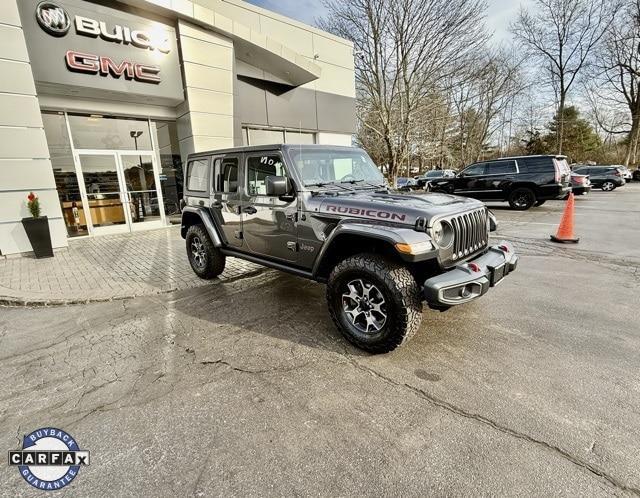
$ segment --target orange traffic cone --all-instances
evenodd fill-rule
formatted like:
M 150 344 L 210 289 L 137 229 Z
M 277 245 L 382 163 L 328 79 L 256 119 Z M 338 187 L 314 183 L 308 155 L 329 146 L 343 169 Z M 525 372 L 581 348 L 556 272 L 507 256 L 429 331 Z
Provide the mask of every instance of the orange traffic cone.
M 560 243 L 578 243 L 580 239 L 575 237 L 574 232 L 574 194 L 570 192 L 562 218 L 556 234 L 550 236 L 552 241 Z

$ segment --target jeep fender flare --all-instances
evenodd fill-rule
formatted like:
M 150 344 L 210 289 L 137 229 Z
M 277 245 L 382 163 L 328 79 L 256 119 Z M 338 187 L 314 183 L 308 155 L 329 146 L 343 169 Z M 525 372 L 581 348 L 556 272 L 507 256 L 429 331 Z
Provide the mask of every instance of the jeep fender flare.
M 189 206 L 185 206 L 182 211 L 182 217 L 181 234 L 183 238 L 185 238 L 188 227 L 194 224 L 193 220 L 196 216 L 204 226 L 215 248 L 216 247 L 222 247 L 222 240 L 210 214 L 204 207 Z
M 312 273 L 315 278 L 318 274 L 323 262 L 345 235 L 354 235 L 364 240 L 369 239 L 385 242 L 395 249 L 399 257 L 408 262 L 423 261 L 437 257 L 437 248 L 427 233 L 417 231 L 412 228 L 359 221 L 341 221 L 325 241 L 314 263 Z M 400 253 L 396 248 L 396 244 L 402 244 L 422 248 L 415 254 Z

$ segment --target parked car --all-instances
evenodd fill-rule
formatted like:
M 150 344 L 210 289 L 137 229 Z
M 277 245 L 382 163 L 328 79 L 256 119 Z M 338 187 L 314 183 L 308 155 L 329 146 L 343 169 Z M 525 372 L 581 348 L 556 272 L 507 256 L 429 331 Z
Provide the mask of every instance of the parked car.
M 407 342 L 420 328 L 423 305 L 442 311 L 480 298 L 517 268 L 518 257 L 508 242 L 490 245 L 491 213 L 477 200 L 440 194 L 404 194 L 389 190 L 378 168 L 364 151 L 356 148 L 313 145 L 273 145 L 248 147 L 189 154 L 187 161 L 181 234 L 186 240 L 186 253 L 194 273 L 204 279 L 213 279 L 224 271 L 226 258 L 235 257 L 327 284 L 326 292 L 329 314 L 345 338 L 357 346 L 372 353 L 388 352 Z M 299 280 L 291 280 L 291 286 L 299 285 Z
M 613 165 L 616 167 L 621 171 L 622 175 L 622 176 L 625 180 L 625 182 L 629 182 L 633 180 L 633 175 L 632 173 L 626 166 L 622 165 Z
M 418 177 L 418 187 L 423 188 L 429 189 L 431 181 L 450 178 L 455 178 L 456 174 L 455 170 L 448 169 L 443 170 L 432 170 L 427 172 L 423 175 Z
M 507 157 L 473 164 L 464 169 L 453 179 L 434 180 L 431 184 L 431 190 L 470 197 L 486 201 L 507 201 L 513 210 L 527 210 L 534 206 L 540 206 L 548 199 L 562 199 L 571 191 L 570 178 L 570 170 L 565 156 L 553 155 L 540 155 L 536 156 Z
M 589 175 L 581 174 L 574 171 L 571 174 L 571 182 L 572 192 L 576 195 L 581 195 L 589 193 L 591 189 L 591 184 L 590 180 Z
M 402 177 L 398 177 L 396 181 L 397 189 L 403 191 L 407 191 L 414 190 L 418 188 L 418 182 L 413 178 Z
M 638 168 L 633 171 L 632 176 L 633 180 L 638 181 L 640 181 L 640 168 Z
M 593 187 L 602 189 L 604 191 L 611 191 L 625 184 L 622 171 L 616 166 L 582 166 L 574 169 L 574 173 L 585 175 L 588 175 L 591 183 Z

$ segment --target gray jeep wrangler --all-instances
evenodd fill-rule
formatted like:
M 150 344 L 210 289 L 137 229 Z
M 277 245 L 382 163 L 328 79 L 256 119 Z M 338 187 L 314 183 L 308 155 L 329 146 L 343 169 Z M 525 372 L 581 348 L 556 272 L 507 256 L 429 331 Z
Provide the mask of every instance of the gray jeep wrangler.
M 489 232 L 496 222 L 482 202 L 472 199 L 437 193 L 407 194 L 391 191 L 377 167 L 363 150 L 357 148 L 313 145 L 274 145 L 239 148 L 192 154 L 187 159 L 182 216 L 182 232 L 191 266 L 199 277 L 210 280 L 224 271 L 226 257 L 236 257 L 327 284 L 326 294 L 330 316 L 345 338 L 360 348 L 375 353 L 389 352 L 409 340 L 421 324 L 423 301 L 431 308 L 443 311 L 478 298 L 517 268 L 518 258 L 508 243 L 489 247 Z

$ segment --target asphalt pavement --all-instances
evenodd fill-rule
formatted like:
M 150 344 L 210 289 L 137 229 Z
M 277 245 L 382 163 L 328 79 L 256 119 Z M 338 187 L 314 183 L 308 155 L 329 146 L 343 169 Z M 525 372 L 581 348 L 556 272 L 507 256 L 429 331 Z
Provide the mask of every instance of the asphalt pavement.
M 325 308 L 324 286 L 270 270 L 245 278 L 177 292 L 120 301 L 52 308 L 0 308 L 0 451 L 0 494 L 7 496 L 39 496 L 5 460 L 5 451 L 19 448 L 23 433 L 51 425 L 68 431 L 91 456 L 91 465 L 81 469 L 77 479 L 56 496 L 258 496 L 433 495 L 640 496 L 640 223 L 640 183 L 609 193 L 595 192 L 576 201 L 576 230 L 582 241 L 576 246 L 557 246 L 547 241 L 559 221 L 564 204 L 558 200 L 524 213 L 493 206 L 501 224 L 497 236 L 513 241 L 522 257 L 518 270 L 480 300 L 443 313 L 425 309 L 422 329 L 406 347 L 388 355 L 369 356 L 349 346 L 334 328 Z

